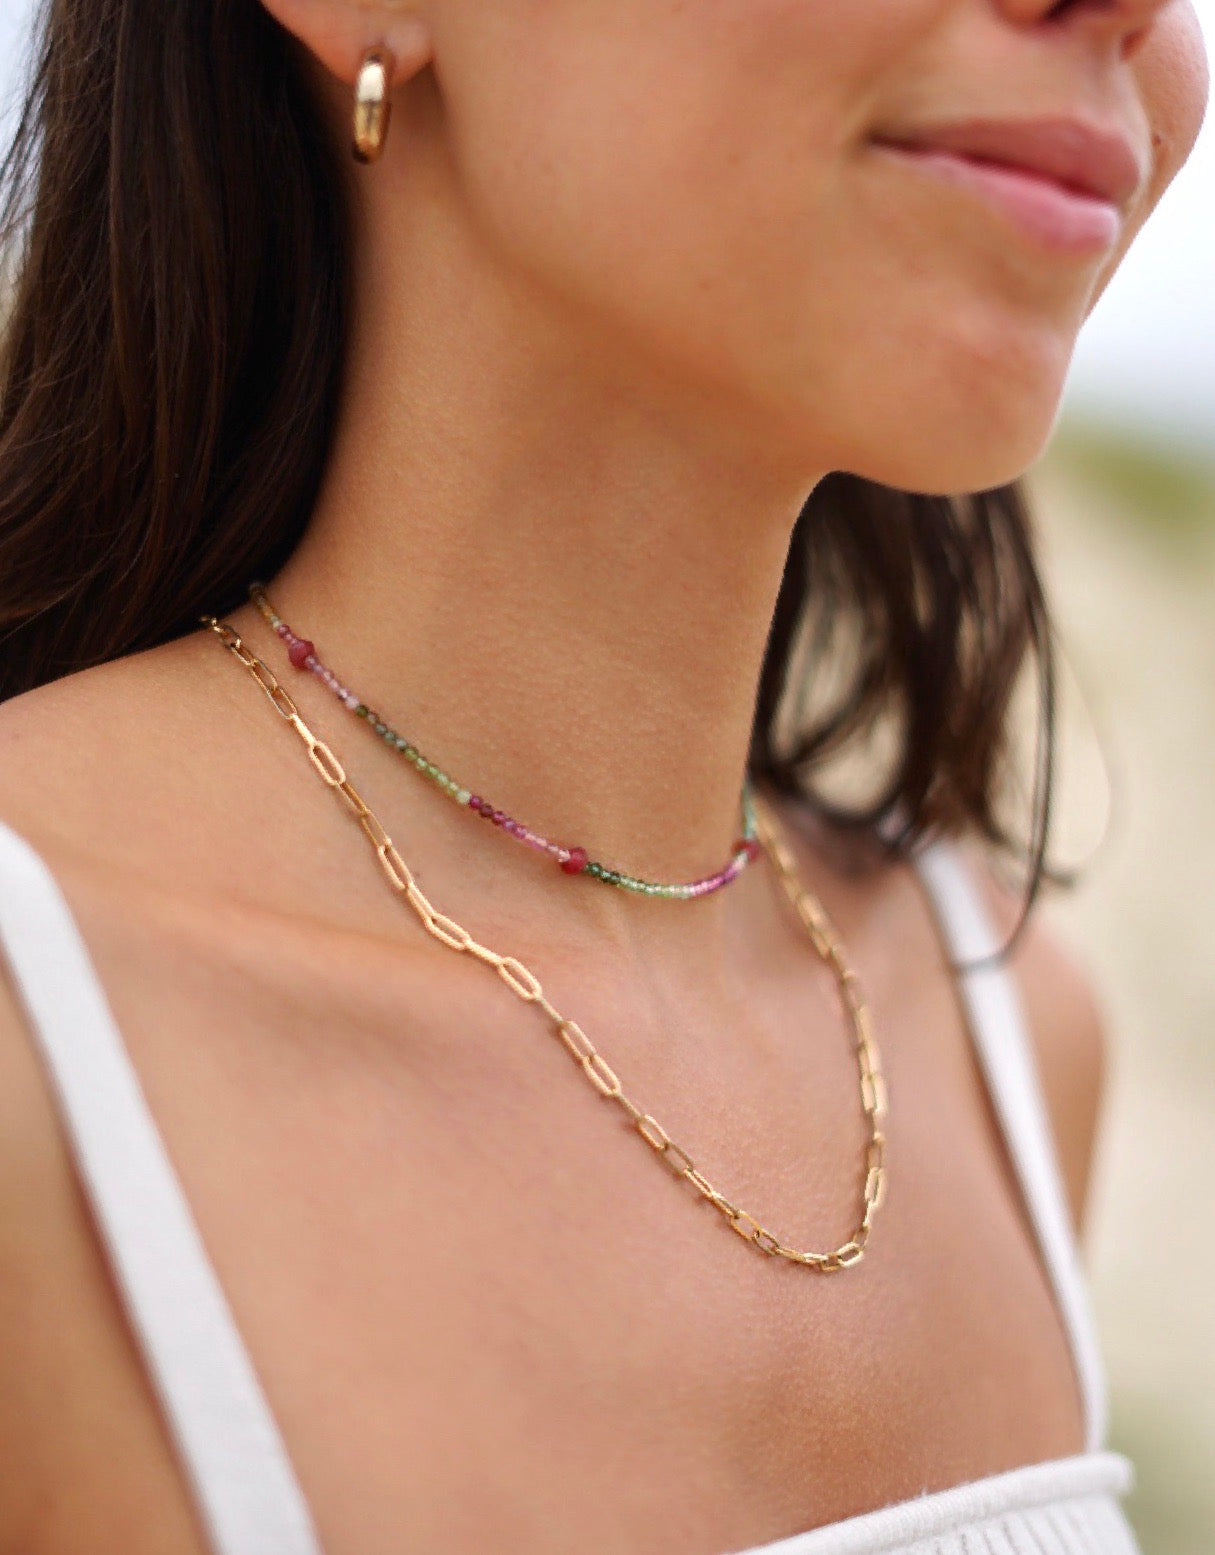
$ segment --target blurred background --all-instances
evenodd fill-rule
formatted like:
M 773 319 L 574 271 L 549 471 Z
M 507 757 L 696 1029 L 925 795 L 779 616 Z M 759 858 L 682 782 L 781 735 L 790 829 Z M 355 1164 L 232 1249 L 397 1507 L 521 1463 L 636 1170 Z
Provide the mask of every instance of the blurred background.
M 1197 147 L 1084 329 L 1054 438 L 1029 477 L 1064 656 L 1056 857 L 1083 870 L 1076 889 L 1051 893 L 1042 909 L 1096 972 L 1108 1016 L 1110 1072 L 1090 1206 L 1087 1257 L 1110 1370 L 1113 1445 L 1134 1457 L 1139 1479 L 1129 1507 L 1147 1555 L 1210 1555 L 1215 1546 L 1215 952 L 1215 433 L 1215 109 Z M 0 7 L 0 139 L 7 142 L 31 9 L 30 0 L 2 0 Z M 1211 53 L 1215 57 L 1215 0 L 1195 0 Z
M 1095 1168 L 1087 1253 L 1110 1372 L 1113 1444 L 1136 1460 L 1139 1485 L 1128 1506 L 1147 1555 L 1208 1555 L 1215 1547 L 1215 1034 L 1215 712 L 1215 108 L 1196 148 L 1084 327 L 1054 439 L 1030 478 L 1066 665 L 1063 687 L 1059 854 L 1084 866 L 1082 882 L 1070 892 L 1053 893 L 1045 909 L 1096 970 L 1106 1008 L 1111 1047 L 1106 1108 Z M 1215 0 L 1196 0 L 1210 55 L 1215 59 Z
M 1087 1253 L 1110 1373 L 1113 1445 L 1136 1460 L 1139 1484 L 1128 1506 L 1147 1555 L 1206 1555 L 1215 1548 L 1215 1145 L 1215 960 L 1207 939 L 1215 920 L 1215 297 L 1215 112 L 1211 110 L 1198 146 L 1084 328 L 1052 446 L 1031 474 L 1047 575 L 1066 658 L 1058 852 L 1085 872 L 1074 891 L 1052 893 L 1045 910 L 1099 974 L 1111 1044 L 1106 1108 L 1095 1168 Z M 1196 0 L 1210 54 L 1215 58 L 1215 0 Z

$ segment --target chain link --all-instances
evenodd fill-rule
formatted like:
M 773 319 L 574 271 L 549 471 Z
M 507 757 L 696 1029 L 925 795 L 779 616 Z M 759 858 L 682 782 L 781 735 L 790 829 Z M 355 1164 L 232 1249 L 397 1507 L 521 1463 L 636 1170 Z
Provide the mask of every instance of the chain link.
M 878 1125 L 887 1113 L 886 1089 L 869 1015 L 855 972 L 848 966 L 842 945 L 821 902 L 800 882 L 793 854 L 779 834 L 767 804 L 755 795 L 757 834 L 814 949 L 832 971 L 855 1046 L 862 1104 L 871 1132 L 866 1148 L 861 1219 L 853 1236 L 829 1252 L 805 1251 L 786 1245 L 746 1211 L 731 1203 L 696 1166 L 691 1156 L 654 1117 L 637 1106 L 625 1093 L 621 1080 L 580 1026 L 557 1010 L 546 997 L 539 979 L 516 957 L 502 955 L 477 942 L 470 932 L 433 906 L 417 884 L 383 826 L 351 784 L 337 756 L 308 728 L 291 698 L 267 664 L 251 651 L 231 625 L 209 615 L 200 617 L 252 677 L 280 716 L 290 723 L 304 745 L 314 770 L 355 815 L 391 887 L 409 903 L 430 935 L 457 952 L 468 953 L 491 966 L 521 1002 L 536 1004 L 552 1023 L 555 1034 L 601 1097 L 621 1107 L 642 1139 L 678 1179 L 685 1180 L 724 1217 L 734 1231 L 760 1253 L 828 1273 L 850 1267 L 862 1260 L 876 1212 L 885 1198 L 885 1137 Z

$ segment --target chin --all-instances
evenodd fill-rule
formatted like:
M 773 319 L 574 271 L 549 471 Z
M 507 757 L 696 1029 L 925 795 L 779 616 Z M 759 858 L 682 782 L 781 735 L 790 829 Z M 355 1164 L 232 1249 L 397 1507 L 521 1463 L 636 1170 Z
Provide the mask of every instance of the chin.
M 1050 435 L 1052 420 L 1019 438 L 993 437 L 989 428 L 975 429 L 972 441 L 909 446 L 900 437 L 898 445 L 881 450 L 875 457 L 859 462 L 850 472 L 891 487 L 931 495 L 949 495 L 987 490 L 1007 484 L 1025 474 L 1044 450 Z M 958 426 L 950 430 L 950 439 L 958 438 Z M 932 450 L 926 457 L 925 445 Z
M 1030 361 L 1023 355 L 1014 363 L 1006 353 L 977 371 L 973 359 L 946 369 L 873 384 L 873 391 L 846 427 L 834 467 L 900 490 L 939 495 L 985 490 L 1009 483 L 1025 473 L 1044 451 L 1054 429 L 1065 383 L 1066 356 L 1060 350 Z M 807 430 L 815 412 L 807 406 Z

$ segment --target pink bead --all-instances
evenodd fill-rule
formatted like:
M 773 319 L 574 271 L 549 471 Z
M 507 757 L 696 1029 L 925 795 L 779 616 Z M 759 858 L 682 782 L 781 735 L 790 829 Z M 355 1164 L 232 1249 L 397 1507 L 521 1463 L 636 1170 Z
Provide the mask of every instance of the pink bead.
M 314 645 L 310 640 L 296 638 L 289 646 L 288 652 L 291 663 L 298 668 L 303 668 L 308 657 L 314 654 Z
M 588 861 L 588 855 L 582 847 L 575 847 L 569 850 L 569 855 L 560 865 L 561 869 L 568 874 L 575 875 L 584 871 Z

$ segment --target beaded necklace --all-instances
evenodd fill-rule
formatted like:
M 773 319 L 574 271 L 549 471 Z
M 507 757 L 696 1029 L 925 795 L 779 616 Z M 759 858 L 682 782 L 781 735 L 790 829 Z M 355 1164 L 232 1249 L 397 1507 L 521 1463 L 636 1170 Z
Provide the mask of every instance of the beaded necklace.
M 246 645 L 234 627 L 209 614 L 198 618 L 252 678 L 278 714 L 298 736 L 317 775 L 361 829 L 389 886 L 442 946 L 490 966 L 516 998 L 535 1007 L 550 1021 L 554 1034 L 602 1099 L 625 1113 L 636 1132 L 676 1179 L 691 1186 L 755 1252 L 827 1274 L 851 1267 L 863 1260 L 876 1213 L 886 1196 L 885 1135 L 881 1127 L 889 1104 L 869 1012 L 856 975 L 822 903 L 799 879 L 795 859 L 766 803 L 762 808 L 759 837 L 798 920 L 815 951 L 833 975 L 852 1040 L 868 1136 L 859 1170 L 861 1213 L 852 1235 L 826 1252 L 788 1245 L 719 1190 L 654 1116 L 640 1108 L 625 1091 L 621 1079 L 582 1027 L 554 1006 L 537 977 L 524 963 L 478 942 L 468 930 L 435 907 L 423 891 L 383 825 L 353 785 L 336 753 L 312 731 L 268 665 Z
M 262 585 L 256 581 L 248 586 L 249 596 L 271 628 L 286 644 L 291 665 L 314 674 L 350 712 L 365 720 L 378 736 L 455 802 L 501 828 L 504 833 L 554 859 L 565 874 L 585 876 L 622 889 L 650 896 L 689 900 L 708 895 L 734 880 L 759 852 L 750 775 L 744 777 L 741 798 L 741 834 L 734 844 L 729 861 L 712 874 L 686 883 L 655 882 L 617 870 L 591 858 L 582 846 L 567 847 L 543 836 L 455 780 L 390 725 L 337 677 L 333 670 L 321 660 L 312 641 L 297 635 L 275 611 Z

